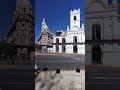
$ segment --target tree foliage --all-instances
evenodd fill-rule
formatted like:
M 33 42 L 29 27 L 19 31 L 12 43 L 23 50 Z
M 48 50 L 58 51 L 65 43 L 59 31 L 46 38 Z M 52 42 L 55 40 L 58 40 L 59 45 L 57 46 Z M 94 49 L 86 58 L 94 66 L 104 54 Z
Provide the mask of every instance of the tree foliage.
M 36 49 L 39 50 L 41 49 L 41 45 L 36 43 L 35 46 Z
M 11 45 L 8 43 L 6 43 L 0 42 L 0 55 L 4 54 L 6 56 L 11 56 L 16 54 L 16 50 L 15 50 L 13 45 Z

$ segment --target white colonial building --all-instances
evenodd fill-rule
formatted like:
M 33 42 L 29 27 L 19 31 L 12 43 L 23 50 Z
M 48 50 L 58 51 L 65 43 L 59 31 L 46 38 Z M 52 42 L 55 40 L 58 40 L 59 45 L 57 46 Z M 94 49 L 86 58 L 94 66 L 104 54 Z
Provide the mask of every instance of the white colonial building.
M 108 0 L 87 0 L 86 4 L 86 49 L 85 47 L 86 53 L 85 51 L 86 57 L 86 64 L 90 65 L 91 64 L 98 64 L 114 66 L 120 66 L 120 32 L 120 15 L 118 13 L 118 7 L 117 0 L 113 0 L 112 4 L 108 4 Z M 99 8 L 96 8 L 97 7 Z
M 66 31 L 57 31 L 56 34 L 53 39 L 53 52 L 64 53 L 74 53 L 85 54 L 85 34 L 84 29 L 84 25 L 83 23 L 81 27 L 80 20 L 81 20 L 80 15 L 81 14 L 80 9 L 76 10 L 76 9 L 72 11 L 71 9 L 70 14 L 70 29 L 68 25 Z

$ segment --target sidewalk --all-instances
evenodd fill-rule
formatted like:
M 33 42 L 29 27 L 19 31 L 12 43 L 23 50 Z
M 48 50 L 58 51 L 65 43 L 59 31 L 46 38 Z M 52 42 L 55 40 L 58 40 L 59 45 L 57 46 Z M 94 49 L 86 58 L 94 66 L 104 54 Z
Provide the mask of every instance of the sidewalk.
M 43 53 L 35 52 L 35 55 L 63 55 L 61 54 L 66 55 L 81 55 L 83 54 L 73 53 L 64 53 L 52 52 L 44 54 Z M 83 55 L 85 55 L 84 53 Z
M 16 65 L 0 65 L 0 69 L 11 69 L 16 68 Z
M 61 73 L 60 74 L 56 74 L 56 73 L 55 71 L 51 71 L 43 72 L 39 73 L 39 74 L 35 81 L 35 90 L 85 90 L 85 71 L 83 70 L 82 69 L 80 73 L 78 73 L 72 70 L 61 70 Z
M 97 64 L 91 64 L 89 65 L 85 65 L 86 67 L 97 68 L 95 67 L 102 68 L 120 68 L 120 66 L 113 66 L 109 65 Z

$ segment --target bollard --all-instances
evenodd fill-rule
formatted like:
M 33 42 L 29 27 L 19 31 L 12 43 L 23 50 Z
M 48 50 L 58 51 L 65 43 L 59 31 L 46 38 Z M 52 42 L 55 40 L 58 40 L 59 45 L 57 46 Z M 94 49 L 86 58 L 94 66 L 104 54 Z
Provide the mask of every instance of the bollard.
M 80 73 L 80 69 L 81 68 L 77 67 L 76 72 Z
M 57 74 L 61 73 L 60 72 L 60 68 L 57 68 L 56 71 Z
M 46 67 L 42 69 L 44 70 L 42 71 L 47 71 L 49 69 Z

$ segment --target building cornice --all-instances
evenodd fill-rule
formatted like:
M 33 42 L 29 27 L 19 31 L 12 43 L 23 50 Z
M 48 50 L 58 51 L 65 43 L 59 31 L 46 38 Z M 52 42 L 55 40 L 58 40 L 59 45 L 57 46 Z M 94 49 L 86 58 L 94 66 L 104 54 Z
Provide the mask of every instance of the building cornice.
M 96 44 L 112 44 L 110 45 L 115 44 L 120 44 L 120 39 L 113 39 L 109 40 L 105 39 L 107 40 L 103 39 L 105 40 L 96 40 L 98 41 L 90 40 L 85 40 L 86 44 L 91 44 L 89 45 Z
M 82 43 L 53 43 L 53 45 L 70 45 L 68 44 L 76 45 L 80 45 L 78 44 L 82 45 L 80 44 L 85 44 L 85 42 L 80 42 Z
M 91 0 L 90 4 L 86 9 L 86 13 L 87 13 L 91 12 L 87 10 L 91 7 L 91 4 L 96 3 L 98 3 L 102 5 L 104 9 L 107 9 L 104 11 L 111 10 L 116 10 L 117 9 L 119 5 L 117 4 L 113 4 L 109 5 L 105 4 L 103 0 Z

